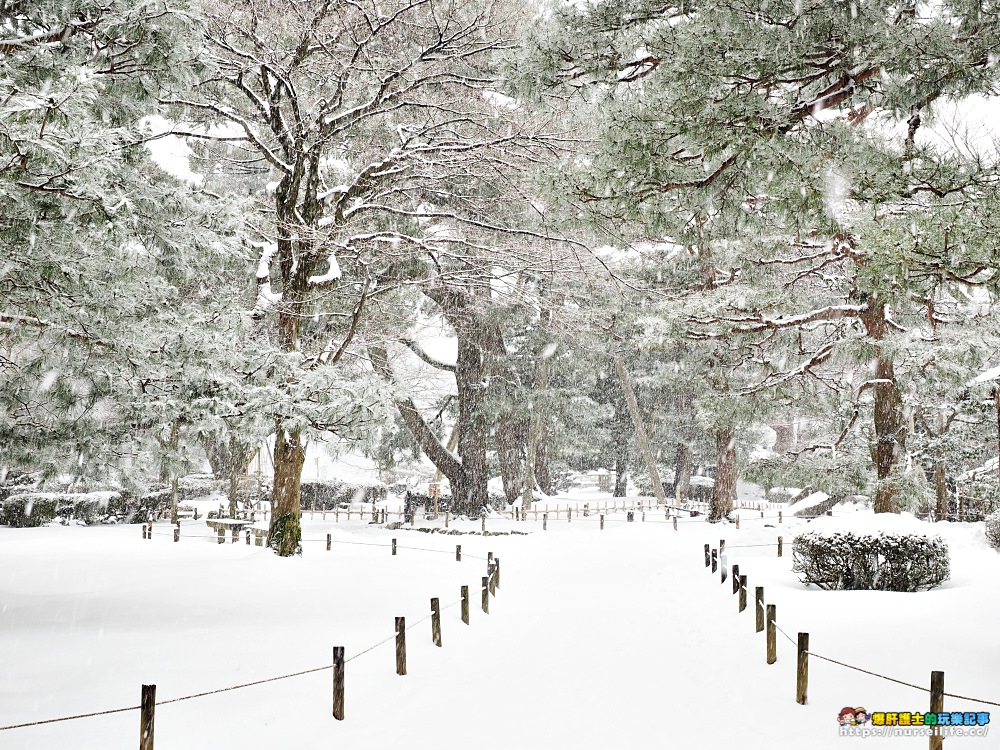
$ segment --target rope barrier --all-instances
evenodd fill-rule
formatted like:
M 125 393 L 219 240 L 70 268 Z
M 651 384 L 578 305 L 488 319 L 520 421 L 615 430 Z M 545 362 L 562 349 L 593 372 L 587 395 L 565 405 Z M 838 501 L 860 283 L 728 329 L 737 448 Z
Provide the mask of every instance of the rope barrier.
M 340 540 L 331 540 L 331 544 L 339 544 L 361 546 L 369 546 L 385 548 L 391 548 L 391 544 L 372 542 L 364 542 Z M 447 550 L 413 547 L 401 545 L 397 545 L 397 550 L 417 551 L 453 555 L 455 550 Z M 213 535 L 182 533 L 181 539 L 190 539 L 194 538 L 215 540 L 219 538 L 217 534 Z M 488 558 L 463 552 L 463 559 L 466 558 L 484 561 Z M 326 539 L 311 538 L 299 540 L 308 543 L 326 543 Z M 172 532 L 153 531 L 153 535 L 172 537 Z
M 865 669 L 810 651 L 805 651 L 807 655 L 853 670 L 925 692 L 931 692 L 928 687 L 914 684 Z M 1000 706 L 1000 702 L 996 702 L 978 698 L 945 692 L 943 696 L 985 705 Z M 797 640 L 793 638 L 778 625 L 776 621 L 773 621 L 774 626 L 794 647 L 798 648 Z M 766 608 L 763 603 L 757 601 L 756 610 L 766 612 Z M 773 545 L 727 545 L 727 549 L 738 546 L 775 546 Z
M 42 720 L 0 727 L 0 731 L 36 726 L 92 717 L 119 713 L 138 710 L 142 707 L 133 705 L 132 707 L 113 709 L 58 718 Z

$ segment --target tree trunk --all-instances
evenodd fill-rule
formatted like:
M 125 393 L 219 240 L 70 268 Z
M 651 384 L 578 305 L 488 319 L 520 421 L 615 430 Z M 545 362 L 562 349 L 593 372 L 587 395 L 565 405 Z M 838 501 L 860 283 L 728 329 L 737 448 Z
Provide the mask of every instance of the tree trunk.
M 948 503 L 948 494 L 946 480 L 946 464 L 943 456 L 939 455 L 936 459 L 934 465 L 934 477 L 936 497 L 935 520 L 941 521 L 947 519 Z
M 272 513 L 268 536 L 268 545 L 281 556 L 287 556 L 301 552 L 300 497 L 301 476 L 305 458 L 305 450 L 300 431 L 286 431 L 279 423 L 276 430 L 274 454 L 274 478 L 272 496 Z
M 527 427 L 524 421 L 508 414 L 497 420 L 494 430 L 494 440 L 507 505 L 513 504 L 523 492 L 528 493 L 527 482 L 533 482 L 533 478 L 528 473 L 529 462 L 525 461 L 525 446 Z
M 716 430 L 717 453 L 716 474 L 710 507 L 709 521 L 718 521 L 727 516 L 732 511 L 734 502 L 736 498 L 736 484 L 737 480 L 735 438 L 735 430 L 730 428 Z
M 456 497 L 453 489 L 453 497 L 466 513 L 473 514 L 488 506 L 487 475 L 487 459 L 488 427 L 484 412 L 485 376 L 482 353 L 476 343 L 471 341 L 467 332 L 459 331 L 457 364 L 455 373 L 459 399 L 459 442 L 458 447 L 463 469 L 461 494 Z
M 229 474 L 228 467 L 228 453 L 226 443 L 219 439 L 219 435 L 215 433 L 210 433 L 201 436 L 200 441 L 204 450 L 214 477 L 221 480 L 227 478 Z
M 538 455 L 539 447 L 544 445 L 545 420 L 544 409 L 538 398 L 548 387 L 551 371 L 550 357 L 546 357 L 544 349 L 536 361 L 536 373 L 530 419 L 528 425 L 528 442 L 525 466 L 525 483 L 522 504 L 522 509 L 530 509 L 533 501 L 533 492 L 537 477 L 536 465 L 538 461 Z
M 175 525 L 178 521 L 179 468 L 176 465 L 176 452 L 179 446 L 179 422 L 175 421 L 171 426 L 170 445 L 172 456 L 170 475 L 170 482 L 171 492 L 170 496 L 171 518 L 171 523 Z
M 620 355 L 616 355 L 614 359 L 619 377 L 633 421 L 635 431 L 650 477 L 658 504 L 666 504 L 666 500 L 657 469 L 650 449 L 648 437 L 645 430 L 645 424 L 640 414 L 636 398 L 623 361 Z
M 628 472 L 628 441 L 625 439 L 616 444 L 615 466 L 616 476 L 613 497 L 625 497 L 627 494 Z
M 427 457 L 449 481 L 453 502 L 456 512 L 466 512 L 459 507 L 465 495 L 465 481 L 463 464 L 452 452 L 450 448 L 459 441 L 462 424 L 460 418 L 454 429 L 447 448 L 443 445 L 420 414 L 412 400 L 407 398 L 396 398 L 394 402 L 404 423 Z M 389 383 L 395 384 L 395 379 L 384 348 L 372 346 L 368 349 L 373 368 Z
M 885 315 L 885 305 L 873 294 L 867 309 L 861 317 L 869 336 L 875 343 L 876 353 L 874 395 L 874 423 L 876 440 L 873 452 L 877 475 L 874 509 L 876 513 L 899 513 L 899 464 L 904 453 L 906 432 L 901 397 L 895 381 L 893 361 L 881 342 L 886 338 L 888 327 Z
M 547 457 L 548 431 L 544 425 L 537 438 L 538 441 L 535 448 L 534 474 L 537 485 L 541 492 L 548 496 L 553 495 L 553 486 Z
M 692 453 L 690 447 L 684 443 L 678 443 L 677 445 L 673 491 L 674 496 L 678 504 L 686 502 L 690 499 L 690 488 L 693 463 Z
M 795 450 L 796 446 L 796 439 L 794 425 L 790 423 L 780 423 L 771 425 L 776 434 L 776 439 L 772 449 L 774 453 L 783 453 Z

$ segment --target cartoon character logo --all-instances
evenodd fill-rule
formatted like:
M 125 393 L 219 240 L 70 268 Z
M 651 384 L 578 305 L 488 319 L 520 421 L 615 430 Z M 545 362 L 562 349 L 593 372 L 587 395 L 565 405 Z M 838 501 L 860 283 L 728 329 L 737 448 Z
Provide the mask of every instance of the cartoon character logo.
M 855 724 L 862 725 L 868 722 L 869 718 L 865 708 L 861 707 L 857 707 L 855 710 Z
M 845 707 L 839 712 L 838 721 L 841 726 L 854 725 L 856 716 L 854 707 Z

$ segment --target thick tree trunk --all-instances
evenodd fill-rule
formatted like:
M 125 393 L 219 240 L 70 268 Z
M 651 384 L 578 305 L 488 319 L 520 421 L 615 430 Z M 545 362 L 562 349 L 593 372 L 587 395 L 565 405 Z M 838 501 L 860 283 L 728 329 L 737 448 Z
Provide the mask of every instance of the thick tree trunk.
M 220 440 L 218 434 L 213 433 L 202 435 L 200 441 L 209 463 L 213 476 L 217 479 L 224 479 L 228 477 L 228 454 L 227 447 L 224 441 Z
M 717 453 L 716 474 L 710 507 L 709 521 L 717 521 L 727 516 L 732 510 L 737 495 L 736 490 L 737 477 L 736 464 L 735 431 L 732 427 L 716 431 Z
M 544 425 L 538 435 L 535 450 L 534 474 L 537 485 L 541 492 L 547 495 L 553 495 L 553 488 L 551 475 L 549 467 L 547 451 L 548 441 L 548 432 Z
M 675 472 L 673 490 L 674 497 L 679 504 L 686 502 L 690 499 L 690 490 L 693 461 L 691 449 L 686 443 L 678 443 L 677 447 L 675 465 Z
M 783 453 L 795 450 L 796 446 L 795 431 L 794 426 L 790 423 L 779 423 L 771 425 L 776 434 L 776 439 L 772 449 L 774 453 Z
M 614 359 L 622 388 L 633 422 L 636 436 L 648 470 L 658 504 L 666 504 L 666 499 L 652 453 L 649 444 L 648 436 L 645 429 L 645 424 L 639 412 L 638 404 L 622 357 L 617 354 Z
M 513 504 L 521 496 L 522 492 L 528 492 L 526 483 L 534 479 L 526 473 L 529 465 L 525 460 L 527 426 L 524 421 L 508 414 L 497 421 L 494 430 L 494 438 L 505 496 L 508 505 Z
M 458 447 L 463 469 L 463 484 L 460 495 L 456 496 L 453 489 L 453 496 L 464 512 L 473 514 L 488 506 L 487 475 L 487 459 L 488 427 L 484 412 L 485 380 L 483 357 L 479 348 L 465 332 L 460 331 L 458 338 L 458 353 L 455 373 L 459 399 L 459 440 Z
M 896 384 L 892 359 L 881 342 L 886 338 L 888 327 L 885 315 L 885 305 L 874 294 L 862 318 L 869 336 L 875 343 L 876 352 L 874 394 L 874 424 L 876 441 L 873 450 L 877 479 L 874 507 L 876 513 L 899 512 L 899 485 L 898 478 L 901 459 L 904 454 L 906 431 L 901 397 Z
M 946 480 L 946 464 L 942 456 L 939 455 L 936 459 L 934 465 L 934 478 L 936 499 L 935 516 L 935 520 L 945 520 L 947 517 L 948 505 L 948 494 Z
M 616 444 L 615 459 L 615 468 L 616 474 L 615 485 L 613 491 L 613 497 L 625 497 L 627 494 L 628 472 L 628 440 L 625 439 Z
M 272 513 L 268 536 L 268 545 L 282 557 L 301 552 L 300 497 L 301 476 L 305 458 L 305 450 L 300 431 L 286 431 L 279 423 L 276 431 L 274 453 L 274 478 L 272 494 Z
M 536 361 L 536 371 L 534 388 L 535 396 L 532 401 L 531 408 L 531 415 L 528 423 L 527 448 L 525 464 L 525 481 L 522 499 L 522 508 L 529 510 L 533 502 L 533 492 L 538 476 L 537 466 L 540 445 L 544 455 L 545 432 L 546 428 L 543 404 L 544 396 L 540 401 L 538 397 L 548 388 L 551 371 L 550 357 L 546 357 L 544 350 Z M 545 469 L 546 475 L 548 470 L 547 464 Z
M 449 481 L 453 502 L 456 512 L 466 512 L 460 506 L 465 495 L 465 480 L 463 464 L 450 450 L 459 441 L 462 424 L 460 418 L 453 431 L 448 447 L 443 445 L 423 418 L 411 399 L 397 398 L 394 402 L 403 420 L 411 434 L 418 443 L 426 456 Z M 369 356 L 374 369 L 388 382 L 395 383 L 395 379 L 388 361 L 386 349 L 374 346 L 369 348 Z

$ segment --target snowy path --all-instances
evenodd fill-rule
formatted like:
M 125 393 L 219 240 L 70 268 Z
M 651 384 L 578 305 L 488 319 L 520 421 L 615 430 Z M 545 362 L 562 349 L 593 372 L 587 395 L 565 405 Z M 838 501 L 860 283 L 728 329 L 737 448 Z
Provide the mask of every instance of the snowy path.
M 391 643 L 348 663 L 345 722 L 331 719 L 329 671 L 160 707 L 156 727 L 157 750 L 289 748 L 429 749 L 508 748 L 842 748 L 855 740 L 837 736 L 836 714 L 844 705 L 863 705 L 872 710 L 926 710 L 925 694 L 814 660 L 810 665 L 809 706 L 794 703 L 794 647 L 779 636 L 777 665 L 764 665 L 764 636 L 753 631 L 752 586 L 764 584 L 786 630 L 810 629 L 815 650 L 924 685 L 930 668 L 948 668 L 948 688 L 995 699 L 994 680 L 1000 657 L 976 645 L 988 641 L 996 615 L 997 555 L 976 542 L 977 529 L 952 528 L 955 581 L 937 591 L 919 595 L 807 591 L 795 582 L 788 557 L 776 559 L 774 548 L 736 548 L 737 544 L 771 543 L 780 532 L 788 543 L 794 531 L 744 522 L 744 530 L 689 522 L 676 533 L 667 524 L 610 522 L 603 532 L 593 520 L 533 529 L 529 536 L 449 537 L 345 525 L 336 529 L 333 553 L 314 543 L 302 559 L 281 561 L 258 549 L 189 538 L 174 546 L 166 535 L 140 542 L 136 528 L 0 530 L 0 725 L 135 704 L 141 682 L 155 682 L 161 700 L 329 663 L 330 646 L 344 644 L 349 656 L 390 634 L 394 614 L 414 623 L 426 614 L 431 595 L 452 603 L 462 583 L 472 588 L 472 625 L 462 625 L 457 606 L 443 611 L 443 649 L 431 645 L 429 623 L 418 623 L 408 634 L 408 676 L 395 676 Z M 99 750 L 134 746 L 138 715 L 127 713 L 0 733 L 0 748 Z M 738 615 L 736 597 L 703 567 L 701 546 L 723 535 L 750 582 L 752 607 Z M 503 560 L 501 587 L 487 617 L 479 609 L 478 586 L 487 550 Z M 323 537 L 330 525 L 307 524 L 306 537 Z M 400 555 L 392 558 L 385 546 L 391 536 L 399 536 Z M 975 749 L 992 746 L 979 738 L 953 741 Z M 926 746 L 926 739 L 894 739 L 908 747 Z M 466 560 L 454 562 L 454 544 L 462 543 Z M 950 638 L 955 622 L 963 622 L 963 638 Z M 406 547 L 437 549 L 441 554 L 421 553 Z

